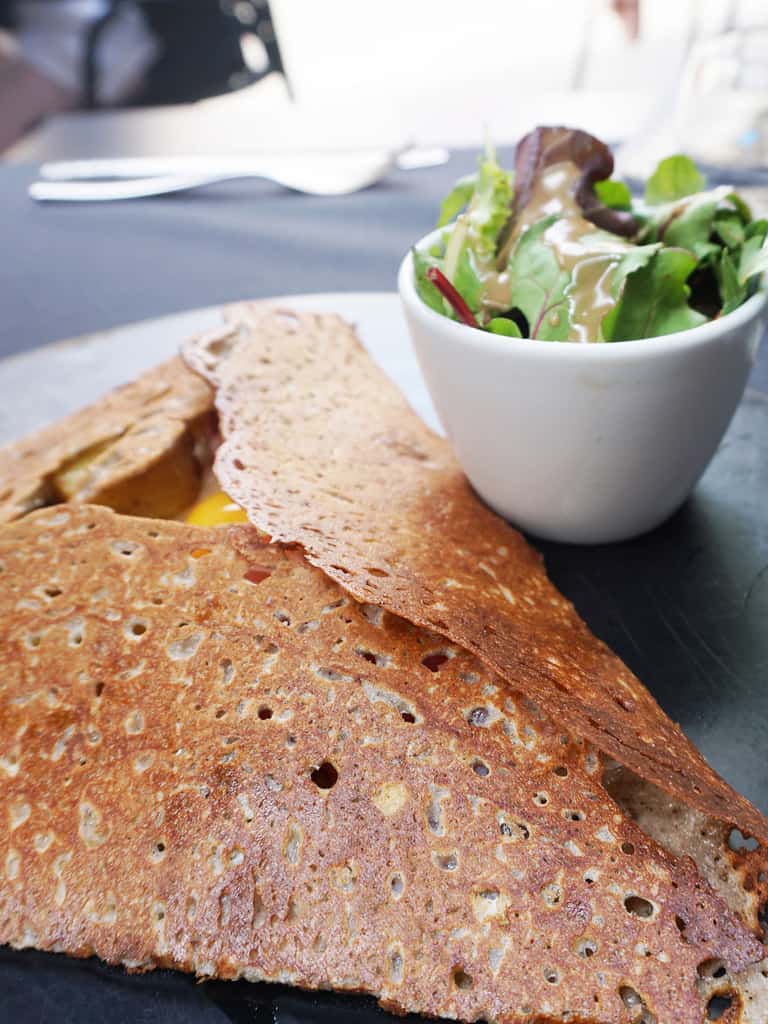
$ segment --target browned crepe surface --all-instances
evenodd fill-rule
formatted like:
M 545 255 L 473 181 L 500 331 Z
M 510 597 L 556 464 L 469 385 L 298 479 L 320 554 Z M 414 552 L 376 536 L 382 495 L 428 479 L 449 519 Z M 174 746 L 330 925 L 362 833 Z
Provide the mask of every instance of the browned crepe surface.
M 352 328 L 335 316 L 285 313 L 257 305 L 231 308 L 232 331 L 190 344 L 185 358 L 214 385 L 223 441 L 214 468 L 225 490 L 247 510 L 250 521 L 278 541 L 302 544 L 308 559 L 360 600 L 375 602 L 413 622 L 436 631 L 478 655 L 510 687 L 538 701 L 553 719 L 591 742 L 642 777 L 711 816 L 733 822 L 751 834 L 768 840 L 768 821 L 719 777 L 624 664 L 591 634 L 570 603 L 549 583 L 539 556 L 524 539 L 476 498 L 444 440 L 431 433 L 361 346 Z
M 195 499 L 200 482 L 200 468 L 195 449 L 212 405 L 211 390 L 176 357 L 72 415 L 16 443 L 0 449 L 0 523 L 13 520 L 35 508 L 59 500 L 101 503 L 130 514 L 173 516 Z
M 605 786 L 622 808 L 646 833 L 675 855 L 692 857 L 703 876 L 742 919 L 759 934 L 764 927 L 758 917 L 765 909 L 768 880 L 765 847 L 750 848 L 739 834 L 732 836 L 727 826 L 683 804 L 624 769 L 614 765 L 604 775 Z M 725 1024 L 765 1024 L 768 1020 L 768 959 L 754 965 L 734 979 L 722 961 L 715 958 L 699 966 L 699 990 L 708 1003 L 712 997 L 732 1004 L 720 1019 Z
M 260 544 L 250 527 L 201 530 L 176 523 L 125 518 L 102 508 L 72 505 L 38 511 L 0 531 L 0 610 L 7 629 L 0 655 L 0 775 L 8 818 L 0 843 L 0 940 L 140 966 L 168 965 L 210 974 L 370 991 L 390 1008 L 473 1020 L 698 1023 L 705 1017 L 697 968 L 720 957 L 732 973 L 761 958 L 762 948 L 687 860 L 664 851 L 623 814 L 603 788 L 597 753 L 492 674 L 471 654 L 372 605 L 358 605 L 296 552 Z

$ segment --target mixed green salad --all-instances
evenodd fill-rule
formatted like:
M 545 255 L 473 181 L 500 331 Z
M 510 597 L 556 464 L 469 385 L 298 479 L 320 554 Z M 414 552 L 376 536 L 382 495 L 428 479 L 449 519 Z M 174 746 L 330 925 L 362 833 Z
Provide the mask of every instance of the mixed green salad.
M 586 132 L 569 128 L 538 127 L 517 144 L 514 172 L 502 169 L 490 145 L 480 159 L 477 172 L 458 181 L 441 206 L 439 239 L 428 250 L 413 250 L 415 285 L 423 302 L 438 313 L 499 335 L 557 341 L 610 342 L 653 337 L 692 328 L 736 309 L 758 288 L 761 273 L 768 270 L 768 219 L 754 219 L 745 201 L 728 185 L 710 189 L 693 162 L 682 154 L 663 159 L 647 182 L 643 198 L 633 197 L 625 183 L 612 179 L 613 157 L 607 146 Z

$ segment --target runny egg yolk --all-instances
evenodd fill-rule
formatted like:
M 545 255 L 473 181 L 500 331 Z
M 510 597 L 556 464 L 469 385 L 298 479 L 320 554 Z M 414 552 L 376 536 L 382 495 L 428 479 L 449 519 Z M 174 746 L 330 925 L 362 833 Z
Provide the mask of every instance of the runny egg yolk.
M 242 523 L 247 522 L 247 513 L 224 492 L 217 492 L 210 495 L 192 507 L 186 518 L 186 522 L 194 526 L 209 527 L 234 523 Z

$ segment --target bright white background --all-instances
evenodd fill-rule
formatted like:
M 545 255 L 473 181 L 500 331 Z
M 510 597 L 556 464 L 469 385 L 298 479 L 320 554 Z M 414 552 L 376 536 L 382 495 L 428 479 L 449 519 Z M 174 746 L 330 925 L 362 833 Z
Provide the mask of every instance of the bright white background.
M 537 123 L 564 123 L 588 129 L 611 142 L 654 136 L 674 109 L 681 72 L 689 46 L 728 27 L 768 23 L 768 0 L 641 0 L 641 37 L 632 43 L 607 0 L 271 0 L 272 11 L 296 102 L 289 102 L 283 80 L 275 75 L 247 88 L 191 106 L 56 116 L 5 155 L 13 161 L 75 156 L 249 151 L 401 143 L 479 146 L 487 130 L 498 143 L 511 142 Z M 258 65 L 260 43 L 252 36 L 246 50 Z

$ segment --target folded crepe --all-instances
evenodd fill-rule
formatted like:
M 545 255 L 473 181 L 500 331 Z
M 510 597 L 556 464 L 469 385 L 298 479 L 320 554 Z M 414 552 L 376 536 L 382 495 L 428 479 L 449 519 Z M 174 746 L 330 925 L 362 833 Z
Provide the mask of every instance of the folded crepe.
M 441 511 L 463 508 L 467 561 L 455 568 L 447 528 L 434 510 L 425 520 L 441 570 L 428 605 L 414 538 L 411 461 L 421 466 L 427 509 L 448 470 L 442 444 L 404 416 L 389 422 L 371 400 L 367 418 L 347 421 L 362 449 L 386 453 L 362 464 L 333 414 L 325 428 L 319 422 L 340 363 L 362 368 L 333 401 L 370 400 L 371 380 L 394 405 L 391 385 L 360 356 L 348 328 L 335 320 L 278 318 L 196 346 L 193 358 L 217 382 L 231 358 L 243 358 L 245 381 L 232 374 L 217 392 L 224 436 L 248 437 L 248 462 L 225 441 L 217 465 L 228 486 L 227 465 L 253 488 L 251 514 L 263 531 L 321 529 L 324 548 L 338 546 L 333 565 L 313 567 L 311 547 L 268 544 L 253 527 L 196 528 L 72 503 L 26 514 L 18 500 L 0 533 L 0 606 L 6 626 L 0 657 L 0 774 L 9 826 L 0 843 L 0 942 L 90 956 L 140 969 L 163 965 L 221 977 L 242 977 L 370 992 L 390 1009 L 451 1017 L 516 1022 L 700 1022 L 729 1000 L 726 1020 L 765 1024 L 768 996 L 758 914 L 765 899 L 766 852 L 730 849 L 731 823 L 762 836 L 766 823 L 713 773 L 700 772 L 695 790 L 683 782 L 696 755 L 638 684 L 589 633 L 545 578 L 536 558 L 513 530 L 478 547 L 489 528 L 484 510 L 462 498 Z M 590 702 L 605 699 L 604 672 L 617 665 L 640 695 L 649 739 L 660 722 L 680 748 L 665 756 L 660 790 L 644 749 L 627 768 L 605 742 L 593 744 L 549 696 L 556 679 L 538 663 L 565 650 L 568 630 Z M 28 459 L 5 455 L 30 494 L 56 496 L 63 462 L 88 470 L 95 445 L 108 466 L 122 462 L 114 450 L 142 419 L 141 400 L 122 404 L 118 430 L 97 427 L 113 398 L 48 432 L 60 447 L 48 457 L 39 434 Z M 478 584 L 492 569 L 509 608 L 528 605 L 509 627 L 488 615 L 489 630 L 507 630 L 519 647 L 506 674 L 456 640 L 454 589 L 465 594 L 466 630 L 489 592 Z M 193 480 L 201 478 L 214 436 L 210 389 L 177 363 L 173 379 L 175 424 L 195 439 Z M 380 556 L 382 509 L 400 499 L 399 563 Z M 277 355 L 278 327 L 288 334 L 280 361 L 286 402 L 280 409 L 260 373 Z M 178 464 L 172 433 L 159 431 L 146 449 L 146 463 Z M 135 501 L 147 467 L 138 457 L 121 476 L 120 501 Z M 326 351 L 313 396 L 297 377 L 297 364 L 315 359 L 315 345 Z M 352 518 L 334 507 L 345 449 Z M 352 527 L 372 546 L 360 574 L 349 554 Z M 375 504 L 369 481 L 390 478 Z M 296 330 L 309 331 L 302 353 L 294 343 Z M 325 459 L 312 431 L 325 429 Z M 247 409 L 242 384 L 259 392 Z M 151 373 L 134 387 L 137 395 L 152 383 Z M 0 474 L 0 493 L 16 481 Z M 731 796 L 724 810 L 713 791 Z
M 223 443 L 216 453 L 215 472 L 225 491 L 246 510 L 250 521 L 280 543 L 299 543 L 309 559 L 360 601 L 372 601 L 471 650 L 506 682 L 539 702 L 548 714 L 642 777 L 710 816 L 728 818 L 748 833 L 768 842 L 768 821 L 719 777 L 619 658 L 592 635 L 573 607 L 548 580 L 540 557 L 517 532 L 478 500 L 459 467 L 447 442 L 430 431 L 362 347 L 352 328 L 335 316 L 285 313 L 256 304 L 231 309 L 231 330 L 207 336 L 187 346 L 184 358 L 213 384 Z
M 130 514 L 166 517 L 175 516 L 194 501 L 200 487 L 205 458 L 202 450 L 212 428 L 210 388 L 177 357 L 159 366 L 89 406 L 23 440 L 0 449 L 0 523 L 11 521 L 34 509 L 60 501 L 96 502 Z
M 554 725 L 526 695 L 513 692 L 469 653 L 374 606 L 356 603 L 296 551 L 264 545 L 248 527 L 209 529 L 125 517 L 88 505 L 40 510 L 1 533 L 2 615 L 11 626 L 3 649 L 2 767 L 8 813 L 0 919 L 0 939 L 143 967 L 166 965 L 223 977 L 242 977 L 373 992 L 390 1008 L 472 1020 L 702 1021 L 704 1002 L 698 978 L 709 966 L 737 973 L 762 956 L 761 944 L 687 859 L 672 855 L 639 829 L 607 794 L 596 750 Z

